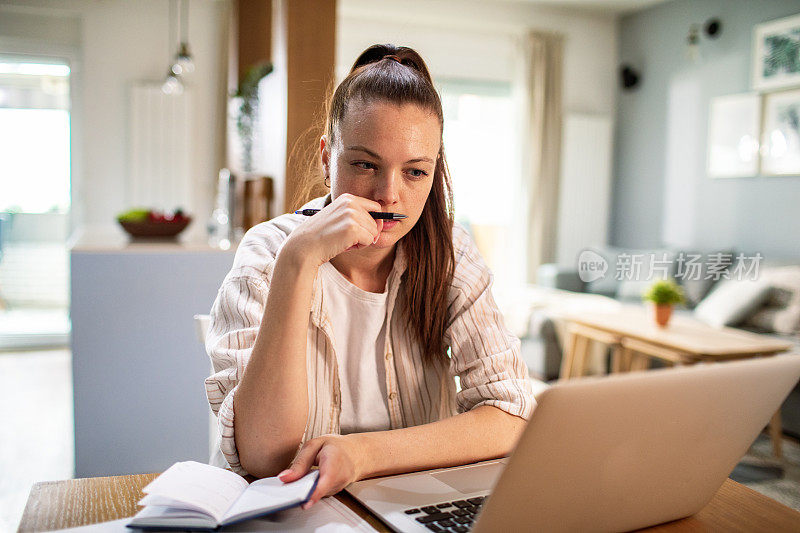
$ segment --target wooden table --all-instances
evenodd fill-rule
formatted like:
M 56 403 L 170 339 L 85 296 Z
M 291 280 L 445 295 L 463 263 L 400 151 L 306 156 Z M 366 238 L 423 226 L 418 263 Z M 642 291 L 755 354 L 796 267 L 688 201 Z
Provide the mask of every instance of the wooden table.
M 586 370 L 590 342 L 599 342 L 610 346 L 612 355 L 611 370 L 615 372 L 647 369 L 651 359 L 657 359 L 669 365 L 686 365 L 701 362 L 714 362 L 768 356 L 787 351 L 794 347 L 791 343 L 733 328 L 715 328 L 695 319 L 684 316 L 673 316 L 667 327 L 659 327 L 652 316 L 644 308 L 627 306 L 616 312 L 602 313 L 571 314 L 563 318 L 569 323 L 564 348 L 560 378 L 567 379 L 584 375 Z M 781 457 L 781 444 L 782 434 L 779 408 L 770 422 L 770 431 L 775 457 Z
M 133 516 L 137 510 L 136 502 L 143 496 L 141 489 L 159 474 L 142 474 L 122 476 L 89 478 L 38 483 L 33 486 L 19 527 L 19 532 L 43 531 L 85 525 Z M 667 532 L 732 531 L 760 531 L 779 532 L 800 531 L 800 513 L 728 478 L 707 506 L 694 516 L 650 528 L 645 531 Z M 365 508 L 348 494 L 341 492 L 335 496 L 378 531 L 385 532 L 390 531 Z

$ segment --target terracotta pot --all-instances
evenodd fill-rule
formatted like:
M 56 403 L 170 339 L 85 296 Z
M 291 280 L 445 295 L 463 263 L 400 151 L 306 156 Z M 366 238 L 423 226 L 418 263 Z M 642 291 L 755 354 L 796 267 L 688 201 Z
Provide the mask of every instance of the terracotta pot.
M 671 317 L 673 309 L 673 304 L 653 304 L 653 308 L 655 320 L 657 324 L 661 327 L 666 327 Z

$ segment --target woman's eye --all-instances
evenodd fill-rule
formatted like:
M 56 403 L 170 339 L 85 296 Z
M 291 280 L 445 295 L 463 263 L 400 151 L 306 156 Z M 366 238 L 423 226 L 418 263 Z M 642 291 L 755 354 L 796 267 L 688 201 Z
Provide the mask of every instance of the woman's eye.
M 372 168 L 375 168 L 375 165 L 369 162 L 366 162 L 361 161 L 357 162 L 354 162 L 353 165 L 360 169 L 365 170 Z
M 420 169 L 411 169 L 410 172 L 411 172 L 413 177 L 419 178 L 423 178 L 427 176 L 429 174 L 428 173 Z M 413 173 L 417 172 L 420 174 L 415 174 Z

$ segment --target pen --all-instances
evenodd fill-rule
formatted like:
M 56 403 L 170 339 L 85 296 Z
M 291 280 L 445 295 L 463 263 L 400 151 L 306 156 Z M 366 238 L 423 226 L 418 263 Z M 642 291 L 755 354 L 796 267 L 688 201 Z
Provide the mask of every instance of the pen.
M 381 212 L 369 211 L 369 213 L 374 219 L 397 220 L 407 218 L 407 215 L 397 213 L 387 212 Z M 293 213 L 300 214 L 306 216 L 311 216 L 315 214 L 321 210 L 319 209 L 305 209 L 301 210 L 298 210 Z

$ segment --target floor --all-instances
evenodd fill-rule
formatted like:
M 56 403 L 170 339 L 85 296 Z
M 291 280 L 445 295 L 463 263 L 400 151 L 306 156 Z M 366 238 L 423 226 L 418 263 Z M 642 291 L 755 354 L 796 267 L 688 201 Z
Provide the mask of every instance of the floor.
M 72 478 L 74 470 L 74 451 L 71 369 L 71 353 L 67 348 L 37 351 L 0 352 L 0 376 L 6 378 L 0 390 L 0 403 L 9 415 L 0 429 L 0 532 L 15 531 L 21 518 L 33 482 Z M 771 442 L 763 435 L 758 438 L 749 452 L 734 472 L 734 478 L 790 507 L 800 510 L 800 444 L 790 439 L 784 440 L 784 457 L 780 462 L 771 457 Z
M 0 402 L 6 414 L 4 423 L 0 425 L 0 522 L 0 532 L 16 531 L 31 487 L 36 481 L 66 479 L 74 476 L 74 453 L 71 365 L 71 354 L 68 348 L 41 351 L 15 352 L 0 352 L 0 375 L 4 378 L 0 393 Z
M 16 306 L 0 311 L 0 351 L 39 349 L 69 345 L 71 325 L 68 311 L 66 307 L 49 308 L 33 307 Z

